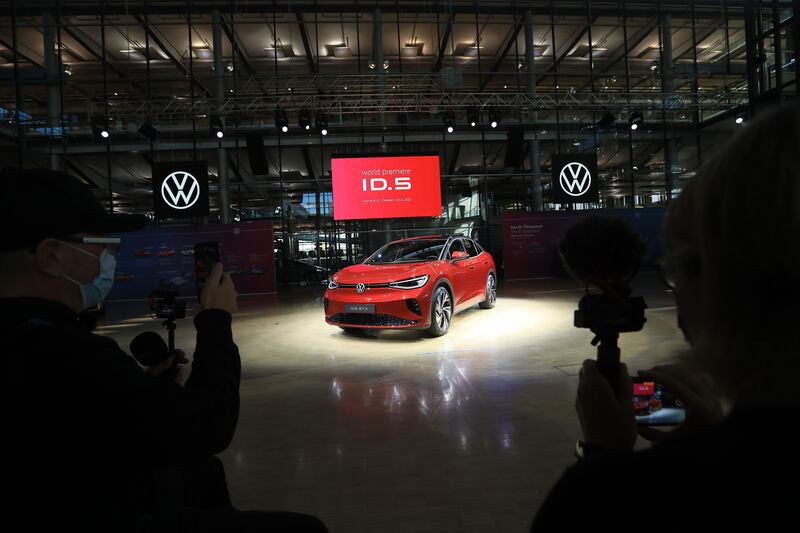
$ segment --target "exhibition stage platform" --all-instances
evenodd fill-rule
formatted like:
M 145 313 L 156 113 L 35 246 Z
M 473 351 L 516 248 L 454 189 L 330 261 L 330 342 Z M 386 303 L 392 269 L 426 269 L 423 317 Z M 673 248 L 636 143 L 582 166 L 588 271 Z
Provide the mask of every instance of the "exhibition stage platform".
M 525 532 L 535 511 L 563 469 L 574 461 L 573 446 L 580 433 L 573 406 L 578 372 L 583 359 L 594 357 L 591 332 L 573 328 L 573 312 L 584 290 L 570 280 L 509 281 L 500 287 L 496 309 L 482 310 L 476 306 L 455 316 L 448 335 L 432 339 L 417 331 L 384 331 L 365 337 L 353 336 L 323 322 L 322 286 L 281 288 L 277 295 L 242 298 L 233 331 L 243 359 L 242 405 L 238 430 L 231 446 L 222 455 L 235 505 L 240 508 L 296 510 L 317 515 L 335 532 L 416 531 Z M 645 297 L 649 306 L 644 331 L 621 335 L 622 358 L 633 371 L 664 362 L 686 346 L 676 326 L 675 304 L 655 273 L 642 273 L 634 284 L 635 293 Z M 148 315 L 145 302 L 110 304 L 99 332 L 116 339 L 125 350 L 135 334 L 162 326 Z M 195 332 L 189 320 L 179 322 L 176 345 L 191 354 Z

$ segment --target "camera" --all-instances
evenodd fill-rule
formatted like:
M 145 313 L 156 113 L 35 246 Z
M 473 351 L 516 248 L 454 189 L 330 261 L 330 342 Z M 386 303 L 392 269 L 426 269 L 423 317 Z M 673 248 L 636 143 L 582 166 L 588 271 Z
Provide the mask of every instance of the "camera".
M 155 317 L 159 319 L 170 320 L 182 319 L 186 317 L 186 302 L 176 301 L 180 291 L 174 290 L 163 290 L 158 290 L 151 294 L 151 310 L 155 313 Z
M 645 315 L 646 303 L 642 297 L 628 297 L 618 300 L 605 294 L 590 294 L 582 297 L 574 314 L 574 327 L 585 328 L 595 332 L 615 331 L 619 333 L 641 331 L 646 320 Z

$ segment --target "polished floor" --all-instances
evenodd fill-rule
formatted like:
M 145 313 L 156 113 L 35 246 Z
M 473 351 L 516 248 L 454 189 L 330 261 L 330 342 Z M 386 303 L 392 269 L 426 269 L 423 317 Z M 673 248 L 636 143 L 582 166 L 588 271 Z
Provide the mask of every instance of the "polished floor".
M 583 291 L 573 282 L 565 280 L 510 282 L 501 286 L 495 310 L 470 309 L 456 316 L 447 336 L 431 339 L 414 332 L 390 331 L 367 337 L 354 337 L 324 323 L 320 287 L 286 288 L 277 296 L 242 298 L 233 331 L 243 359 L 241 420 L 233 444 L 222 454 L 234 503 L 240 508 L 294 510 L 318 515 L 333 532 L 525 532 L 533 515 L 562 470 L 574 461 L 572 451 L 580 431 L 573 407 L 579 364 L 595 353 L 590 332 L 572 327 L 573 312 Z M 666 361 L 685 345 L 676 326 L 675 304 L 653 274 L 641 274 L 634 288 L 650 304 L 644 331 L 622 335 L 620 344 L 625 362 L 633 371 Z M 131 338 L 145 329 L 159 329 L 159 324 L 147 316 L 144 304 L 111 304 L 99 332 L 114 337 L 126 351 Z M 177 345 L 191 354 L 194 342 L 193 327 L 188 320 L 178 326 Z

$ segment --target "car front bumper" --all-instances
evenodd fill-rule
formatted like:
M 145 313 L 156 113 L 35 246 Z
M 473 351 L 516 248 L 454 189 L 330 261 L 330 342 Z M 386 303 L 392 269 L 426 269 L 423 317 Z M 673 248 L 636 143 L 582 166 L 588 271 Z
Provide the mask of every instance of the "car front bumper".
M 417 289 L 408 290 L 387 288 L 368 288 L 363 294 L 358 294 L 354 288 L 327 289 L 324 296 L 325 319 L 328 324 L 344 327 L 382 329 L 406 329 L 425 328 L 430 325 L 430 289 L 428 285 Z M 350 305 L 366 305 L 374 305 L 374 313 L 350 312 L 346 307 Z

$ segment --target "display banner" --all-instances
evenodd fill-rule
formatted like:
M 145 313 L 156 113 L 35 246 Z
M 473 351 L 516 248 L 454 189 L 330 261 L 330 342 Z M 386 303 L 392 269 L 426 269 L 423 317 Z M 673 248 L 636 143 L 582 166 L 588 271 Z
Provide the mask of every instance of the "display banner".
M 229 273 L 239 294 L 274 293 L 276 289 L 272 223 L 266 221 L 243 224 L 181 225 L 149 228 L 136 232 L 118 234 L 122 241 L 118 255 L 114 284 L 107 300 L 145 299 L 156 289 L 174 289 L 180 291 L 180 296 L 196 297 L 194 244 L 215 240 L 220 246 L 220 258 L 225 271 Z
M 620 217 L 629 222 L 640 234 L 647 246 L 647 254 L 642 266 L 643 271 L 655 269 L 654 261 L 660 256 L 664 208 L 648 208 L 646 209 L 618 209 L 596 210 L 507 213 L 503 214 L 503 232 L 504 236 L 503 259 L 505 279 L 521 279 L 563 277 L 568 276 L 558 255 L 557 246 L 567 228 L 586 217 L 594 215 Z
M 442 216 L 439 155 L 408 155 L 402 156 L 370 155 L 366 156 L 333 156 L 331 160 L 334 220 L 341 220 L 413 217 L 431 217 Z
M 180 218 L 201 217 L 209 215 L 209 200 L 208 169 L 207 162 L 203 161 L 152 163 L 152 178 L 155 216 L 160 219 L 169 218 Z
M 552 154 L 552 202 L 561 204 L 582 203 L 599 203 L 599 189 L 596 156 L 583 154 Z

